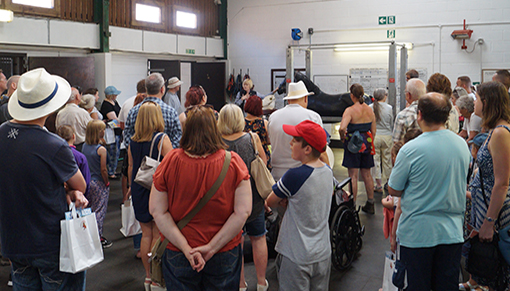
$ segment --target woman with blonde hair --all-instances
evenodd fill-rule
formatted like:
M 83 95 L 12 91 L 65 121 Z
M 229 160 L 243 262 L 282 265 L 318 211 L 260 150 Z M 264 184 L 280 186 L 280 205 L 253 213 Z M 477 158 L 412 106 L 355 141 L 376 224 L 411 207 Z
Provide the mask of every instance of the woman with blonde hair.
M 104 137 L 105 127 L 106 127 L 104 121 L 94 119 L 88 122 L 86 129 L 85 143 L 83 144 L 82 151 L 86 158 L 89 166 L 91 177 L 88 193 L 88 197 L 92 211 L 96 213 L 97 222 L 103 248 L 107 248 L 111 247 L 112 243 L 102 236 L 103 230 L 103 223 L 107 209 L 109 197 L 109 182 L 107 168 L 107 152 L 105 147 L 101 145 L 101 142 Z
M 262 99 L 263 97 L 264 96 L 260 96 L 257 92 L 253 90 L 254 86 L 253 81 L 248 78 L 243 81 L 242 86 L 242 90 L 237 93 L 234 103 L 243 109 L 246 101 L 249 97 L 253 96 L 257 96 Z
M 261 198 L 257 190 L 255 182 L 252 177 L 250 178 L 252 194 L 252 209 L 251 214 L 243 228 L 243 235 L 242 246 L 244 242 L 244 233 L 249 235 L 252 246 L 254 263 L 257 275 L 257 290 L 267 290 L 268 284 L 265 275 L 267 266 L 268 250 L 267 250 L 264 208 L 264 199 Z M 245 122 L 243 113 L 239 106 L 232 104 L 227 104 L 220 110 L 218 122 L 218 128 L 222 135 L 224 141 L 227 145 L 229 150 L 235 152 L 241 156 L 249 171 L 251 171 L 251 163 L 256 157 L 252 141 L 252 134 L 244 132 Z M 258 135 L 254 134 L 253 135 L 257 149 L 263 161 L 267 163 L 264 151 Z M 247 290 L 247 287 L 244 276 L 244 266 L 241 270 L 241 278 L 239 287 L 241 291 Z
M 135 125 L 135 133 L 131 140 L 128 149 L 128 180 L 131 186 L 128 192 L 127 196 L 131 195 L 136 218 L 140 223 L 142 231 L 142 237 L 140 247 L 141 258 L 146 272 L 146 278 L 144 284 L 147 291 L 151 288 L 149 257 L 148 254 L 159 236 L 159 231 L 149 212 L 149 200 L 150 190 L 138 184 L 134 180 L 144 157 L 150 155 L 152 142 L 154 139 L 151 158 L 158 159 L 158 155 L 161 154 L 160 160 L 169 152 L 173 149 L 170 139 L 166 134 L 158 135 L 160 133 L 164 132 L 164 122 L 161 109 L 159 105 L 151 101 L 144 102 L 139 110 Z M 161 145 L 161 153 L 158 152 Z
M 248 170 L 239 155 L 233 152 L 224 180 L 214 194 L 201 210 L 194 215 L 184 228 L 180 229 L 175 224 L 192 211 L 216 181 L 219 176 L 227 155 L 225 150 L 226 146 L 217 127 L 213 110 L 204 106 L 197 106 L 189 110 L 179 148 L 172 151 L 166 156 L 156 171 L 150 196 L 149 209 L 163 237 L 169 240 L 162 259 L 162 267 L 164 278 L 169 290 L 237 290 L 239 286 L 242 252 L 240 245 L 241 239 L 241 230 L 251 210 L 251 195 Z
M 86 94 L 82 96 L 81 99 L 79 106 L 87 111 L 91 117 L 92 118 L 98 120 L 99 120 L 98 112 L 96 112 L 94 111 L 95 105 L 95 96 L 90 94 Z

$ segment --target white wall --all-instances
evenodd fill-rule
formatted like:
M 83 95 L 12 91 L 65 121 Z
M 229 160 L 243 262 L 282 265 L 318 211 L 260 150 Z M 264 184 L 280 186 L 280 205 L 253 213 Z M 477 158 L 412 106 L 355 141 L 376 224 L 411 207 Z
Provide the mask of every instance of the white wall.
M 448 0 L 384 1 L 372 0 L 368 1 L 268 0 L 253 1 L 247 0 L 228 1 L 228 41 L 229 71 L 243 69 L 243 74 L 248 68 L 258 91 L 268 93 L 270 89 L 270 71 L 274 68 L 286 68 L 285 51 L 288 45 L 293 44 L 387 41 L 386 29 L 396 29 L 396 42 L 413 42 L 416 47 L 409 52 L 408 64 L 410 68 L 426 68 L 429 76 L 435 72 L 440 72 L 448 76 L 453 84 L 459 75 L 469 75 L 473 81 L 481 81 L 481 69 L 489 69 L 510 68 L 510 0 Z M 349 68 L 386 68 L 388 63 L 388 54 L 383 52 L 335 52 L 328 50 L 313 50 L 313 74 L 349 74 Z M 466 41 L 469 50 L 461 50 L 461 41 L 452 39 L 450 35 L 453 30 L 461 29 L 464 17 L 469 29 L 474 30 L 471 40 Z M 294 68 L 305 68 L 305 52 L 296 50 L 294 54 Z M 396 25 L 378 25 L 378 16 L 396 15 Z M 291 41 L 291 28 L 300 28 L 304 33 L 304 37 L 299 42 Z M 486 44 L 476 47 L 472 53 L 466 52 L 473 50 L 474 42 L 482 37 Z M 311 26 L 316 31 L 311 37 L 307 32 Z

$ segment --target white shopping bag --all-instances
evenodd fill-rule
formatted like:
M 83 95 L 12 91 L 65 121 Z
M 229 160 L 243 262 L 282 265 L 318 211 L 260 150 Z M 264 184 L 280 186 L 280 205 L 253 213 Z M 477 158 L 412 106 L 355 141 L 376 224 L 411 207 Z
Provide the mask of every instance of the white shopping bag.
M 395 266 L 395 254 L 389 251 L 387 251 L 385 257 L 384 275 L 383 280 L 383 286 L 382 290 L 385 291 L 398 291 L 397 287 L 393 285 L 392 280 L 392 278 Z
M 141 227 L 135 216 L 134 208 L 132 204 L 131 195 L 128 200 L 126 200 L 124 204 L 121 205 L 121 214 L 122 226 L 120 232 L 126 237 L 133 236 L 138 234 L 142 232 Z
M 98 228 L 95 213 L 78 217 L 74 203 L 71 203 L 70 208 L 71 212 L 70 219 L 61 220 L 60 262 L 59 263 L 59 268 L 61 272 L 73 273 L 77 273 L 92 267 L 103 260 L 103 251 L 99 236 Z

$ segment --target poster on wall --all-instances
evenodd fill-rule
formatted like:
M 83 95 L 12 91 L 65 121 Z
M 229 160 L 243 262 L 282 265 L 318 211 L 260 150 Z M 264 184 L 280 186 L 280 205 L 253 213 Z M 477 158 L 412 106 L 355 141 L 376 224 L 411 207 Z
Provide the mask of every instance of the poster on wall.
M 482 83 L 488 82 L 491 81 L 493 76 L 496 72 L 497 71 L 502 69 L 482 69 Z M 505 69 L 508 71 L 510 71 L 510 69 Z
M 339 94 L 343 93 L 348 92 L 348 75 L 314 75 L 313 82 L 324 92 L 328 94 Z
M 371 95 L 375 89 L 380 88 L 388 88 L 388 70 L 384 68 L 351 68 L 350 71 L 350 81 L 349 86 L 356 83 L 360 84 L 363 86 L 365 93 Z

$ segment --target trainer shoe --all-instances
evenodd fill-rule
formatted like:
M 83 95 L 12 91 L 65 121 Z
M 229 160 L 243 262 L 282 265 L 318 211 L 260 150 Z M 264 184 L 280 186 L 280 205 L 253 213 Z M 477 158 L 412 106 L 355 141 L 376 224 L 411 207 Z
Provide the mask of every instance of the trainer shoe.
M 375 214 L 375 210 L 374 203 L 371 203 L 367 201 L 365 205 L 361 208 L 364 212 L 371 214 Z
M 111 247 L 113 243 L 105 238 L 103 237 L 101 237 L 101 242 L 103 249 L 106 249 Z

